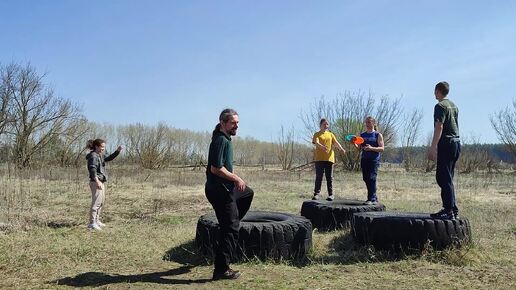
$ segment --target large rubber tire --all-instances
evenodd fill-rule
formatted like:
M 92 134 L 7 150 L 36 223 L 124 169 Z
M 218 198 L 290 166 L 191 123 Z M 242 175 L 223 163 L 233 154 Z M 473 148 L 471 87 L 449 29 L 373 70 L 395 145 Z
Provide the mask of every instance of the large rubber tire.
M 385 206 L 381 204 L 371 205 L 367 205 L 362 201 L 341 199 L 337 199 L 333 201 L 313 201 L 311 200 L 303 202 L 301 209 L 301 215 L 307 218 L 311 221 L 314 228 L 323 231 L 329 231 L 350 226 L 353 214 L 362 212 L 377 211 L 385 211 Z
M 376 249 L 387 250 L 414 249 L 422 250 L 428 243 L 435 249 L 443 249 L 452 245 L 461 245 L 472 241 L 470 224 L 468 219 L 463 218 L 454 220 L 432 219 L 429 214 L 417 213 L 381 212 L 368 212 L 355 214 L 352 223 L 352 234 L 355 241 L 361 244 L 373 245 Z
M 312 226 L 309 220 L 300 216 L 284 213 L 272 212 L 250 211 L 246 215 L 241 222 L 238 245 L 236 253 L 234 253 L 232 261 L 236 262 L 255 257 L 263 260 L 270 259 L 292 259 L 301 260 L 305 258 L 312 245 Z M 196 235 L 196 244 L 204 255 L 211 257 L 213 256 L 214 245 L 218 240 L 219 226 L 215 214 L 208 214 L 200 217 L 197 224 Z

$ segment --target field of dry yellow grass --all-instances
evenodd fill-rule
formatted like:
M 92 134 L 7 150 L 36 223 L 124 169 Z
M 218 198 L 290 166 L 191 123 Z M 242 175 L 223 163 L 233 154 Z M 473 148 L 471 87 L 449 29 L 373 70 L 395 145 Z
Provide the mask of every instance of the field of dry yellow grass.
M 472 227 L 474 245 L 442 251 L 425 250 L 421 253 L 400 254 L 379 251 L 354 244 L 348 229 L 328 233 L 313 231 L 313 248 L 306 262 L 248 260 L 234 266 L 243 273 L 239 280 L 211 282 L 212 262 L 198 254 L 193 244 L 196 222 L 199 216 L 212 210 L 204 195 L 204 170 L 170 169 L 158 171 L 145 171 L 116 164 L 109 168 L 111 179 L 108 185 L 104 219 L 108 226 L 101 233 L 86 230 L 90 198 L 85 169 L 53 169 L 49 171 L 29 171 L 9 175 L 3 167 L 0 174 L 0 289 L 31 289 L 97 287 L 104 289 L 158 289 L 162 288 L 209 289 L 516 289 L 516 176 L 515 172 L 456 174 L 456 185 L 461 216 L 469 218 Z M 310 197 L 313 186 L 313 171 L 287 172 L 272 168 L 235 168 L 256 192 L 251 209 L 299 213 L 302 202 Z M 395 166 L 384 165 L 379 174 L 378 186 L 381 202 L 390 210 L 413 212 L 432 212 L 440 209 L 440 197 L 433 173 L 408 173 Z M 334 185 L 337 197 L 365 199 L 365 189 L 359 173 L 336 170 Z

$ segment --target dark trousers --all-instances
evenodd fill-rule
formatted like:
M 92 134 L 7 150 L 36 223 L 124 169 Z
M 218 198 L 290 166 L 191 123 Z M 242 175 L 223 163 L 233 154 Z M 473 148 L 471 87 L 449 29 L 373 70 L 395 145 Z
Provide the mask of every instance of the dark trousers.
M 444 209 L 448 211 L 459 211 L 456 204 L 455 191 L 453 182 L 455 166 L 460 154 L 461 146 L 459 139 L 450 139 L 442 138 L 438 144 L 436 176 L 437 182 L 441 189 L 441 197 Z
M 366 184 L 367 190 L 367 201 L 378 201 L 377 192 L 376 194 L 377 189 L 376 182 L 378 169 L 379 167 L 380 161 L 375 159 L 361 159 L 361 165 L 363 180 Z
M 319 194 L 321 190 L 322 181 L 323 175 L 324 174 L 326 178 L 327 190 L 329 195 L 333 194 L 332 185 L 332 177 L 333 163 L 329 161 L 315 161 L 315 165 L 316 173 L 315 183 L 314 194 Z
M 232 191 L 221 185 L 219 188 L 205 188 L 205 193 L 215 212 L 219 225 L 219 232 L 218 243 L 214 243 L 215 261 L 215 273 L 222 273 L 229 269 L 229 265 L 233 255 L 235 253 L 238 241 L 240 226 L 240 222 L 249 209 L 254 195 L 253 190 L 246 186 L 244 192 L 237 192 L 236 189 Z

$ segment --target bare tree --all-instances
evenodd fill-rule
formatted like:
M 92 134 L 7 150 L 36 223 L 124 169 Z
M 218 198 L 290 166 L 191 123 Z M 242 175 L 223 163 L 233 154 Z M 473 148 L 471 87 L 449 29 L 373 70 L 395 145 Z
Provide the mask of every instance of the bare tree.
M 83 118 L 78 118 L 78 119 L 71 121 L 60 136 L 57 141 L 55 150 L 56 154 L 56 158 L 59 164 L 63 166 L 73 165 L 77 167 L 79 158 L 77 158 L 78 154 L 85 151 L 85 146 L 86 142 L 85 138 L 91 131 L 91 126 L 87 119 Z
M 384 140 L 386 147 L 395 140 L 394 135 L 400 123 L 400 117 L 402 110 L 400 103 L 400 99 L 392 100 L 384 96 L 380 98 L 380 102 L 377 104 L 373 93 L 369 92 L 367 96 L 363 91 L 353 92 L 348 91 L 339 94 L 332 100 L 327 100 L 323 97 L 315 101 L 311 106 L 308 112 L 302 112 L 300 117 L 304 124 L 305 128 L 304 139 L 311 140 L 313 133 L 319 130 L 319 122 L 321 118 L 326 118 L 330 123 L 331 129 L 335 134 L 346 150 L 346 155 L 339 154 L 340 159 L 342 160 L 345 168 L 349 170 L 359 170 L 360 156 L 358 151 L 349 143 L 344 142 L 344 137 L 348 134 L 358 134 L 363 130 L 365 117 L 372 116 L 377 120 L 378 127 L 378 131 L 384 135 Z
M 14 88 L 12 85 L 14 81 L 14 74 L 16 71 L 13 64 L 4 67 L 0 65 L 0 141 L 2 140 L 2 136 L 6 131 L 8 126 L 12 123 L 13 119 L 12 110 L 12 100 L 14 93 Z
M 423 117 L 422 110 L 415 108 L 409 113 L 404 115 L 403 128 L 402 136 L 401 138 L 402 142 L 401 146 L 403 151 L 403 157 L 404 167 L 407 172 L 411 170 L 414 166 L 414 146 L 419 137 L 420 133 L 421 122 Z
M 294 151 L 294 128 L 292 128 L 286 133 L 282 124 L 280 131 L 279 137 L 276 144 L 276 155 L 281 165 L 283 170 L 289 170 L 292 166 Z
M 382 134 L 384 138 L 384 142 L 387 146 L 394 142 L 397 130 L 400 125 L 400 117 L 404 113 L 400 104 L 401 99 L 396 99 L 392 100 L 384 96 L 380 99 L 380 103 L 376 107 L 374 116 L 378 125 L 378 131 Z
M 121 129 L 123 133 L 121 134 L 125 137 L 126 151 L 129 157 L 132 158 L 144 168 L 149 169 L 157 169 L 165 166 L 169 160 L 172 144 L 173 143 L 166 139 L 169 129 L 165 124 L 161 123 L 154 127 L 148 126 L 138 123 L 134 125 L 129 125 Z
M 51 140 L 66 131 L 70 121 L 74 120 L 81 117 L 79 109 L 68 100 L 61 98 L 55 96 L 53 90 L 43 83 L 44 75 L 39 75 L 31 65 L 22 66 L 15 63 L 4 68 L 3 76 L 11 76 L 2 79 L 2 86 L 8 88 L 6 91 L 9 99 L 12 101 L 12 123 L 7 133 L 14 138 L 13 151 L 14 161 L 18 167 L 26 167 L 30 165 L 33 157 L 37 154 L 42 154 Z
M 513 99 L 512 108 L 508 106 L 504 109 L 497 112 L 493 115 L 490 116 L 490 120 L 493 127 L 497 135 L 499 140 L 504 144 L 509 152 L 516 158 L 516 99 Z
M 246 137 L 244 138 L 235 138 L 234 143 L 234 154 L 236 163 L 243 166 L 248 165 L 257 164 L 258 160 L 254 160 L 257 152 L 258 146 L 261 142 L 251 137 Z

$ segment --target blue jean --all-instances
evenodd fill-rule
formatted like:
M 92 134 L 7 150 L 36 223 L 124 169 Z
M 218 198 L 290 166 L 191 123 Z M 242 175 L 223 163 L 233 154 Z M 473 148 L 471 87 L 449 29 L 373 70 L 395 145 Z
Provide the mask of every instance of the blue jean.
M 443 207 L 446 211 L 458 211 L 453 181 L 455 168 L 456 163 L 460 155 L 461 149 L 461 145 L 459 139 L 450 139 L 442 138 L 438 144 L 436 176 L 437 182 L 441 189 L 441 196 Z
M 361 167 L 362 171 L 363 179 L 366 184 L 367 190 L 367 201 L 378 201 L 377 192 L 376 179 L 380 161 L 375 159 L 361 159 Z

